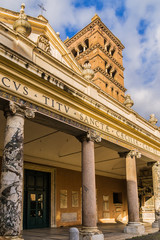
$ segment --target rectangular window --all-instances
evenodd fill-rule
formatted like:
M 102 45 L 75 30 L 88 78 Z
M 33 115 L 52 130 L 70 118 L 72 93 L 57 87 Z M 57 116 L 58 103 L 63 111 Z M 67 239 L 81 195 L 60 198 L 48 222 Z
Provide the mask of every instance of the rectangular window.
M 114 192 L 113 195 L 113 203 L 116 204 L 122 204 L 122 192 L 116 193 L 118 192 Z

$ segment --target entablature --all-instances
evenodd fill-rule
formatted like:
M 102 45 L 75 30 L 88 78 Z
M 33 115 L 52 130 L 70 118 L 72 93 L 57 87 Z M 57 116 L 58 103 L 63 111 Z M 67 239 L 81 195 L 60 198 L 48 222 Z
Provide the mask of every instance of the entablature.
M 43 68 L 39 65 L 31 61 L 16 53 L 12 50 L 6 47 L 1 44 L 0 50 L 1 54 L 1 61 L 3 64 L 3 71 L 9 72 L 9 67 L 12 68 L 12 71 L 21 71 L 21 78 L 23 79 L 24 72 L 30 79 L 28 83 L 33 85 L 36 84 L 41 84 L 36 86 L 36 88 L 42 91 L 50 91 L 50 94 L 55 94 L 55 91 L 61 98 L 65 97 L 65 101 L 70 101 L 70 104 L 77 106 L 82 109 L 82 111 L 88 114 L 91 118 L 95 115 L 96 119 L 104 119 L 101 121 L 109 121 L 110 127 L 115 123 L 116 128 L 120 128 L 137 137 L 143 138 L 150 142 L 155 143 L 159 145 L 160 139 L 160 133 L 157 127 L 152 125 L 146 120 L 141 117 L 135 112 L 131 109 L 129 109 L 114 99 L 106 93 L 101 90 L 96 86 L 92 83 L 84 79 L 73 71 L 68 68 L 69 73 L 66 66 L 56 60 L 52 68 L 57 69 L 59 64 L 65 68 L 59 68 L 64 71 L 64 75 L 61 78 L 56 76 L 56 74 L 50 72 Z M 27 84 L 28 80 L 25 80 Z M 67 74 L 68 78 L 66 79 Z

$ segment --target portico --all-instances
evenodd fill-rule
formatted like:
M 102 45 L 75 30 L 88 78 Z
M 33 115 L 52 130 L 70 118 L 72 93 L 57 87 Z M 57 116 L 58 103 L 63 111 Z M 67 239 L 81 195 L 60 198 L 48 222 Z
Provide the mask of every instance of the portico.
M 121 180 L 126 188 L 125 190 L 121 188 L 112 186 L 112 192 L 122 192 L 123 199 L 122 203 L 115 203 L 114 208 L 115 213 L 119 213 L 119 216 L 118 220 L 127 220 L 127 214 L 130 220 L 129 222 L 137 224 L 139 216 L 138 200 L 138 190 L 136 182 L 136 167 L 137 170 L 146 165 L 149 160 L 147 157 L 143 156 L 137 159 L 137 164 L 131 161 L 132 155 L 130 156 L 134 150 L 130 151 L 123 147 L 102 139 L 93 131 L 87 133 L 83 130 L 78 129 L 72 126 L 67 126 L 55 120 L 49 123 L 49 119 L 45 121 L 46 117 L 32 109 L 32 111 L 28 108 L 26 106 L 22 107 L 11 102 L 5 101 L 3 99 L 1 106 L 10 106 L 11 110 L 10 118 L 13 119 L 13 124 L 17 113 L 12 112 L 16 107 L 17 111 L 21 107 L 22 111 L 22 114 L 28 113 L 31 118 L 33 112 L 35 115 L 34 119 L 25 120 L 24 129 L 22 126 L 22 133 L 25 128 L 24 147 L 24 168 L 27 169 L 45 172 L 49 172 L 52 174 L 51 179 L 52 184 L 51 187 L 51 203 L 52 210 L 50 218 L 50 226 L 59 226 L 62 224 L 67 225 L 66 216 L 68 219 L 68 224 L 81 224 L 81 217 L 78 217 L 79 214 L 79 210 L 73 214 L 73 208 L 68 209 L 67 214 L 65 209 L 69 205 L 63 202 L 61 208 L 57 206 L 61 212 L 61 215 L 58 221 L 56 205 L 59 201 L 66 201 L 66 196 L 61 195 L 65 187 L 63 181 L 63 177 L 59 178 L 62 182 L 59 187 L 55 181 L 55 174 L 59 174 L 65 168 L 66 173 L 70 171 L 71 174 L 81 171 L 81 156 L 82 158 L 82 185 L 84 191 L 82 199 L 84 203 L 82 210 L 82 233 L 93 232 L 97 233 L 98 229 L 96 227 L 98 221 L 105 221 L 105 211 L 98 204 L 100 200 L 97 194 L 97 198 L 98 216 L 96 210 L 96 200 L 95 189 L 101 194 L 103 186 L 104 177 L 96 177 L 98 188 L 94 184 L 95 173 L 102 176 L 106 176 L 108 180 L 113 178 Z M 1 126 L 1 132 L 4 132 L 5 125 L 8 126 L 8 122 L 3 115 L 3 111 L 1 111 L 1 119 L 3 120 Z M 80 174 L 78 178 L 79 185 L 72 187 L 78 189 L 78 205 L 80 208 L 80 187 L 81 185 Z M 109 218 L 113 219 L 115 215 L 109 210 L 108 215 Z M 136 185 L 131 184 L 128 178 L 132 178 L 132 175 Z M 128 198 L 129 216 L 127 213 L 127 200 Z M 59 193 L 55 191 L 55 184 L 59 189 Z M 134 204 L 133 191 L 135 191 L 134 197 L 137 196 Z M 122 179 L 127 179 L 127 185 L 125 185 L 125 181 Z M 3 142 L 3 137 L 6 139 L 4 135 L 1 140 L 1 145 Z M 21 177 L 21 186 L 23 185 L 23 181 Z M 12 121 L 10 120 L 9 124 L 12 126 Z M 112 196 L 110 195 L 109 190 L 108 193 L 109 198 Z M 21 231 L 18 227 L 19 230 L 18 237 Z M 126 190 L 128 195 L 126 199 Z M 56 129 L 52 127 L 56 125 Z M 18 192 L 16 196 L 20 196 Z M 92 193 L 94 197 L 90 197 Z M 91 198 L 93 202 L 91 206 Z M 135 204 L 137 204 L 137 208 L 135 208 Z M 21 213 L 19 217 L 21 220 Z M 19 222 L 19 228 L 21 225 Z M 75 214 L 77 217 L 73 216 Z

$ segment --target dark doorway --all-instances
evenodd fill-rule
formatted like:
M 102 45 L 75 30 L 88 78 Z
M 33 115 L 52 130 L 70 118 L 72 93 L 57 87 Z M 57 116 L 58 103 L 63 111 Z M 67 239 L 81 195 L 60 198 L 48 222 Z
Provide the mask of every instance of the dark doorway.
M 29 170 L 25 170 L 24 175 L 24 201 L 23 228 L 26 229 L 40 228 L 49 227 L 50 209 L 50 173 L 35 171 Z

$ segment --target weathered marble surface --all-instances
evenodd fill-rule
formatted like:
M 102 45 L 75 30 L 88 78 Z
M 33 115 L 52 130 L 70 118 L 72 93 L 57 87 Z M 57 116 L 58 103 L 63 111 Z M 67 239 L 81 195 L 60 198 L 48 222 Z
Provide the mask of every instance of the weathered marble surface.
M 2 162 L 1 182 L 0 189 L 0 236 L 8 236 L 9 238 L 15 236 L 15 238 L 19 237 L 21 229 L 22 203 L 23 175 L 23 151 L 24 129 L 24 120 L 25 116 L 28 117 L 34 117 L 34 112 L 32 115 L 32 112 L 24 106 L 19 106 L 10 101 L 5 113 L 7 119 L 5 132 L 4 147 Z
M 0 192 L 0 203 L 1 201 L 0 210 L 0 235 L 2 236 L 6 235 L 7 236 L 15 236 L 19 235 L 20 231 L 21 219 L 22 192 L 23 176 L 23 142 L 24 136 L 23 132 L 24 124 L 24 116 L 21 115 L 17 116 L 16 115 L 12 116 L 11 115 L 7 117 L 6 130 L 5 135 L 4 150 L 2 162 L 1 187 Z

